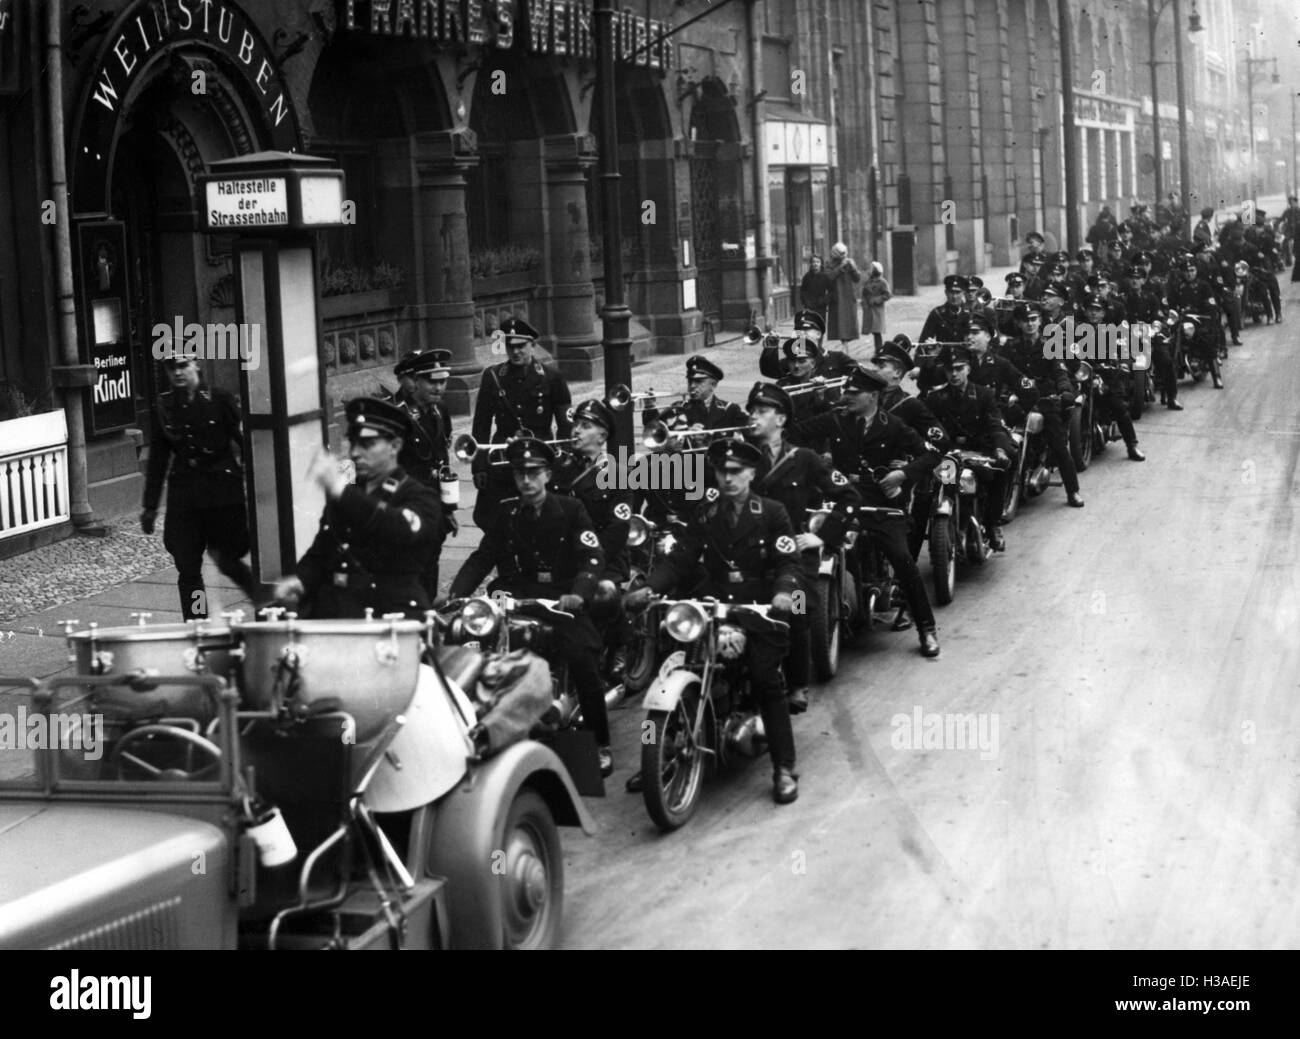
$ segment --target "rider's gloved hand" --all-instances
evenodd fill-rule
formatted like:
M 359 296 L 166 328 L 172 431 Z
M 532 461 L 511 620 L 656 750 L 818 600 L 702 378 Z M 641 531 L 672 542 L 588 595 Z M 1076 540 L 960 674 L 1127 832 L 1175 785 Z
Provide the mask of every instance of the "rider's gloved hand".
M 636 611 L 648 604 L 653 594 L 649 587 L 643 587 L 629 593 L 624 597 L 623 604 L 625 609 L 629 611 Z
M 790 593 L 782 592 L 773 596 L 772 603 L 773 609 L 779 612 L 786 613 L 792 612 L 793 608 L 793 597 Z
M 559 597 L 557 607 L 562 611 L 574 613 L 581 611 L 584 606 L 584 601 L 580 596 L 572 594 L 566 594 Z

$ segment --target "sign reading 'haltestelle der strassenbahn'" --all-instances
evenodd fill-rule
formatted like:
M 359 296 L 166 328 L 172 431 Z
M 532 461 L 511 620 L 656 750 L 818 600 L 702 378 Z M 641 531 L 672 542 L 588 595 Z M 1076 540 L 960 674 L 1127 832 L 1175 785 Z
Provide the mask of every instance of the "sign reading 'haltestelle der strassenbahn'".
M 286 179 L 282 177 L 212 180 L 205 184 L 206 204 L 209 228 L 260 226 L 288 226 L 289 218 Z

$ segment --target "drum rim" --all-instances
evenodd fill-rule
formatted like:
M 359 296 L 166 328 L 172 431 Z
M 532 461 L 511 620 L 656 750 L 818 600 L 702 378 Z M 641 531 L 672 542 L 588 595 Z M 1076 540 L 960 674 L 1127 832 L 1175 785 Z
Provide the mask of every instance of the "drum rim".
M 299 619 L 291 621 L 253 621 L 232 623 L 230 631 L 241 635 L 272 634 L 276 635 L 301 634 L 383 636 L 393 632 L 400 634 L 420 634 L 426 629 L 425 621 L 405 619 L 394 621 L 387 621 L 376 618 L 368 621 L 363 618 L 351 619 Z
M 142 642 L 201 641 L 214 638 L 231 637 L 234 633 L 229 625 L 191 627 L 188 622 L 167 622 L 156 625 L 124 625 L 107 628 L 87 629 L 69 633 L 66 637 L 71 641 L 98 642 Z

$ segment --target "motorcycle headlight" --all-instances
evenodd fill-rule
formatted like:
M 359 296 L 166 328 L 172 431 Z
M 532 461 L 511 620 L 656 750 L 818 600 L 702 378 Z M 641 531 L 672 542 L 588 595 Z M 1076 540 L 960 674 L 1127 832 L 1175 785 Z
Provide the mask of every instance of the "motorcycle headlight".
M 961 474 L 960 485 L 960 491 L 964 494 L 975 494 L 977 487 L 977 482 L 975 474 L 971 469 L 963 469 Z
M 646 542 L 650 534 L 650 530 L 646 520 L 642 516 L 634 515 L 630 518 L 627 544 L 632 547 L 638 547 Z
M 1037 412 L 1031 412 L 1026 419 L 1026 434 L 1035 434 L 1040 433 L 1043 427 L 1043 417 L 1041 413 Z
M 1182 332 L 1184 336 L 1194 336 L 1196 329 L 1195 323 L 1188 321 L 1182 322 Z
M 936 475 L 940 482 L 944 484 L 952 484 L 956 482 L 958 473 L 958 467 L 956 462 L 951 458 L 944 458 L 939 464 L 936 470 Z
M 723 624 L 718 627 L 716 649 L 718 659 L 735 660 L 743 656 L 746 645 L 746 634 L 744 630 L 736 626 L 728 624 Z
M 669 635 L 679 642 L 690 643 L 699 639 L 705 627 L 707 619 L 702 609 L 693 603 L 678 603 L 669 608 L 664 624 Z
M 1074 374 L 1076 381 L 1080 383 L 1086 383 L 1093 377 L 1093 368 L 1088 362 L 1084 361 L 1080 363 L 1078 368 Z
M 463 606 L 461 614 L 462 625 L 466 633 L 481 639 L 491 635 L 499 620 L 499 613 L 496 606 L 491 600 L 484 598 L 473 598 Z

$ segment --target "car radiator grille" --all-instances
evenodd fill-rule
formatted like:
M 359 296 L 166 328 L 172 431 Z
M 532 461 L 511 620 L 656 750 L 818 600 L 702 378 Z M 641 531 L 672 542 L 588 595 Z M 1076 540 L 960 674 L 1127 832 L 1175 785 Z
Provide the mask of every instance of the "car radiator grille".
M 179 895 L 97 927 L 51 947 L 52 950 L 96 950 L 115 951 L 157 949 L 180 949 L 179 917 L 182 900 Z

